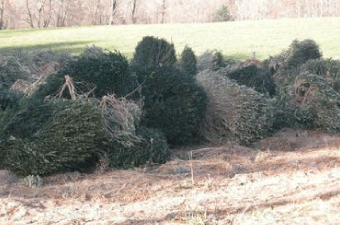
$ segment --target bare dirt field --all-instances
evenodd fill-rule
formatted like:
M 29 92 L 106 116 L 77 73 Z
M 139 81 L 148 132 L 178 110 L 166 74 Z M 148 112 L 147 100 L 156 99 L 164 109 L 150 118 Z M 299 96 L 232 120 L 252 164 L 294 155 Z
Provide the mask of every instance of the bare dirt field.
M 45 177 L 43 188 L 30 188 L 22 185 L 22 179 L 6 171 L 0 171 L 0 224 L 117 224 L 121 225 L 136 224 L 330 224 L 340 224 L 340 136 L 328 134 L 318 131 L 307 131 L 286 129 L 269 138 L 263 139 L 256 145 L 256 149 L 239 146 L 226 145 L 218 147 L 208 146 L 185 149 L 174 150 L 173 159 L 166 164 L 128 170 L 111 171 L 101 174 L 83 174 L 76 172 Z

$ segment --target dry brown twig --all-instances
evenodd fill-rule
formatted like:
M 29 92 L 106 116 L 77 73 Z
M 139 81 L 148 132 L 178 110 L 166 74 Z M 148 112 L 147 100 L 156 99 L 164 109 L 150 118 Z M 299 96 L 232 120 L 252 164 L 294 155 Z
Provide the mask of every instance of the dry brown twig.
M 74 82 L 72 78 L 68 75 L 65 75 L 65 82 L 61 88 L 61 89 L 57 95 L 57 97 L 61 98 L 64 93 L 64 92 L 66 89 L 67 88 L 71 97 L 72 100 L 75 100 L 77 98 L 76 91 L 74 86 Z
M 125 98 L 116 98 L 114 94 L 103 96 L 101 101 L 99 105 L 102 112 L 104 116 L 104 120 L 109 138 L 119 138 L 123 136 L 126 141 L 131 144 L 135 143 L 140 141 L 140 139 L 135 133 L 135 121 L 139 119 L 141 112 L 140 108 L 137 104 L 132 101 L 128 100 Z

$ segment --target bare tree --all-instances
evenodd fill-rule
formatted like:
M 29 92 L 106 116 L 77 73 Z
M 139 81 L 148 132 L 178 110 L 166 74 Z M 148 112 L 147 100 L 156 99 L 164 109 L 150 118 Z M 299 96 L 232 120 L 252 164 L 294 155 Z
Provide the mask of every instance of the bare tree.
M 36 26 L 39 27 L 46 27 L 49 25 L 52 15 L 52 0 L 26 0 L 26 7 L 28 18 L 29 24 L 32 28 Z
M 31 28 L 34 28 L 33 18 L 33 14 L 31 12 L 29 0 L 26 0 L 27 13 L 29 18 L 29 23 Z
M 66 20 L 68 12 L 68 9 L 69 5 L 67 0 L 58 0 L 56 5 L 55 6 L 55 24 L 57 27 L 61 27 L 66 26 Z
M 44 6 L 47 1 L 48 0 L 41 0 L 37 2 L 38 19 L 37 23 L 38 25 L 38 27 L 42 27 L 42 23 L 44 14 Z
M 53 0 L 48 0 L 48 10 L 47 8 L 48 12 L 47 15 L 44 17 L 43 22 L 43 27 L 48 27 L 50 23 L 52 16 L 52 6 L 53 8 L 52 4 Z
M 116 11 L 116 7 L 117 3 L 116 0 L 111 0 L 110 3 L 110 17 L 109 24 L 112 25 L 114 24 L 114 20 Z
M 308 17 L 340 16 L 340 0 L 193 0 L 189 1 L 181 0 L 127 0 L 123 1 L 113 0 L 0 0 L 0 29 L 14 28 L 33 27 L 64 26 L 74 26 L 92 24 L 106 24 L 147 23 L 170 23 L 193 22 L 209 22 L 213 21 L 218 10 L 223 6 L 227 7 L 231 17 L 235 20 L 253 20 L 266 19 Z
M 166 10 L 166 0 L 162 0 L 161 15 L 161 22 L 163 25 L 165 16 Z
M 86 11 L 83 12 L 84 17 L 85 21 L 84 21 L 86 24 L 86 18 L 89 18 L 89 23 L 95 25 L 107 24 L 109 23 L 110 15 L 109 10 L 110 12 L 110 4 L 111 0 L 86 0 L 88 1 L 83 1 L 86 6 Z
M 136 22 L 136 16 L 135 18 L 137 4 L 137 0 L 132 0 L 132 6 L 131 19 L 133 24 L 137 23 Z
M 8 0 L 1 0 L 0 3 L 0 30 L 5 29 L 7 28 L 5 28 L 4 15 L 5 9 L 8 2 Z

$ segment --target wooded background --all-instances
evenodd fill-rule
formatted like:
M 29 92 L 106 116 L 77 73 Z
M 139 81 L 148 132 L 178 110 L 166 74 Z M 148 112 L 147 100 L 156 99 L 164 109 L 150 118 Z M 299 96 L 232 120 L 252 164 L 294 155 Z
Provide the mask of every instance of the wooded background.
M 0 0 L 0 29 L 8 29 L 54 27 L 89 25 L 142 24 L 161 23 L 207 22 L 235 20 L 253 20 L 287 18 L 318 17 L 331 17 L 340 16 L 340 0 Z

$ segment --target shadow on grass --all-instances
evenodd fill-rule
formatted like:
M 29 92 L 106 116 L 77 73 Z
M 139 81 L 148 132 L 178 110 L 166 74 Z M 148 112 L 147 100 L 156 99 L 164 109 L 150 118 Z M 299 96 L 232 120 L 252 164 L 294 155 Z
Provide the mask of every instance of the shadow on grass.
M 62 51 L 66 51 L 73 54 L 78 54 L 82 52 L 82 51 L 86 46 L 93 45 L 94 41 L 76 41 L 72 42 L 66 41 L 68 42 L 59 42 L 42 44 L 32 45 L 27 45 L 20 47 L 6 47 L 0 48 L 0 52 L 8 53 L 20 50 L 33 50 L 31 51 L 38 50 L 44 50 L 49 49 Z
M 46 29 L 33 29 L 27 28 L 29 29 L 15 30 L 0 30 L 0 39 L 6 38 L 17 37 L 29 34 L 36 33 L 44 31 L 46 31 Z

